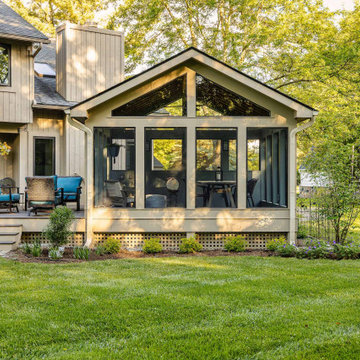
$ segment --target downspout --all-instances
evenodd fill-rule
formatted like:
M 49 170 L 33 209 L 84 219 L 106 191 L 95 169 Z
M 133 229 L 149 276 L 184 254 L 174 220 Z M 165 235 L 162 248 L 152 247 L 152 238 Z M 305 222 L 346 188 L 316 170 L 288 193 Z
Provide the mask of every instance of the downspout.
M 91 247 L 93 234 L 92 229 L 93 201 L 93 169 L 92 165 L 93 139 L 93 132 L 90 128 L 78 121 L 73 119 L 70 115 L 70 109 L 65 110 L 66 117 L 66 121 L 72 126 L 84 132 L 86 136 L 86 160 L 85 158 L 86 166 L 86 182 L 85 180 L 86 190 L 85 214 L 85 246 L 89 248 Z
M 290 244 L 295 244 L 296 238 L 296 196 L 297 178 L 296 174 L 297 158 L 297 153 L 296 155 L 297 148 L 296 135 L 300 132 L 308 128 L 314 124 L 316 116 L 314 114 L 310 120 L 306 123 L 302 125 L 291 130 L 290 135 L 290 141 L 289 148 L 290 146 L 289 156 L 290 160 L 289 165 L 290 177 L 290 185 L 289 183 L 290 191 L 289 203 L 290 213 L 290 217 L 289 240 Z

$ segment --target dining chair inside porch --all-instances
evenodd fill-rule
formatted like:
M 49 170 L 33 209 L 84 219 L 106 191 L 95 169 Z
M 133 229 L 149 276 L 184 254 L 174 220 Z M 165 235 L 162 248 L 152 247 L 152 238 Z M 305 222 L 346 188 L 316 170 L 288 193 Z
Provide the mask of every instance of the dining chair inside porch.
M 130 196 L 128 196 L 123 187 L 123 186 L 120 181 L 116 180 L 106 180 L 105 183 L 106 195 L 109 200 L 112 207 L 122 207 L 124 208 L 129 206 L 130 207 L 134 205 L 134 197 Z
M 255 207 L 255 203 L 253 197 L 254 190 L 258 180 L 255 178 L 251 178 L 253 179 L 248 180 L 247 185 L 247 198 L 249 206 L 250 207 Z

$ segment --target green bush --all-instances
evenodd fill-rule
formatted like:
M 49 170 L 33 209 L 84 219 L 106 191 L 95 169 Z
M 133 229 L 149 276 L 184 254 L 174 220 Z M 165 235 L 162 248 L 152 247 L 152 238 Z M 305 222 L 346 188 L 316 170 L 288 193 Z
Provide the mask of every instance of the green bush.
M 71 225 L 74 219 L 74 215 L 71 209 L 64 207 L 58 207 L 52 211 L 50 217 L 49 222 L 44 232 L 46 237 L 51 243 L 52 247 L 57 248 L 60 246 L 67 244 L 69 237 L 73 234 L 70 230 Z
M 244 252 L 246 248 L 246 241 L 243 236 L 230 236 L 224 239 L 224 248 L 229 252 Z
M 83 260 L 87 260 L 89 259 L 89 255 L 90 251 L 89 248 L 85 247 L 74 247 L 73 252 L 73 254 L 74 258 Z
M 297 238 L 300 239 L 305 239 L 307 236 L 307 232 L 304 226 L 299 225 L 297 233 Z
M 104 245 L 100 245 L 95 249 L 95 253 L 100 256 L 103 256 L 106 252 Z
M 198 242 L 196 237 L 194 235 L 193 237 L 185 238 L 181 239 L 181 243 L 179 247 L 180 253 L 192 253 L 199 252 L 202 250 L 203 246 Z
M 331 244 L 322 240 L 312 239 L 311 239 L 306 242 L 306 247 L 303 249 L 304 257 L 310 259 L 314 259 L 325 258 L 329 256 L 333 249 Z
M 289 244 L 285 243 L 285 244 L 281 246 L 281 245 L 277 247 L 275 251 L 276 255 L 283 257 L 292 257 L 296 256 L 298 248 L 294 245 Z
M 55 260 L 59 259 L 63 257 L 63 251 L 58 248 L 54 247 L 49 249 L 49 254 L 48 254 L 51 259 Z
M 338 243 L 334 243 L 333 247 L 334 253 L 338 259 L 358 259 L 360 256 L 360 249 L 359 245 L 352 243 L 348 243 L 343 245 Z
M 32 249 L 32 248 L 29 243 L 27 243 L 27 242 L 23 244 L 21 248 L 21 249 L 23 252 L 24 253 L 29 255 L 30 253 L 31 255 Z
M 152 238 L 150 239 L 145 241 L 142 249 L 144 253 L 152 254 L 161 252 L 163 248 L 161 244 L 160 245 L 160 240 L 156 238 Z
M 39 257 L 41 254 L 42 253 L 41 244 L 39 240 L 36 240 L 32 246 L 31 249 L 31 254 L 35 257 Z
M 286 238 L 283 236 L 281 236 L 281 237 L 269 240 L 268 242 L 267 240 L 266 246 L 267 250 L 274 251 L 275 251 L 280 247 L 282 247 L 287 244 Z
M 105 253 L 114 254 L 119 252 L 121 248 L 121 245 L 120 240 L 116 239 L 112 237 L 108 237 L 104 244 Z

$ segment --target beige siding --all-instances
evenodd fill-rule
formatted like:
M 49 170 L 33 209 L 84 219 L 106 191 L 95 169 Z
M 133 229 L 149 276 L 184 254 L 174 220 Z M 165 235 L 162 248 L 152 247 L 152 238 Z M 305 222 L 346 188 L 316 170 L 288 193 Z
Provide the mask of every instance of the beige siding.
M 71 25 L 65 25 L 57 28 L 57 90 L 64 98 L 70 101 L 81 101 L 118 83 L 123 80 L 124 67 L 123 34 L 119 32 L 83 26 Z
M 68 143 L 67 148 L 68 166 L 66 171 L 67 175 L 72 175 L 77 174 L 85 177 L 86 173 L 85 154 L 85 137 L 84 132 L 73 127 L 69 126 L 68 129 Z
M 11 86 L 0 86 L 0 122 L 25 123 L 31 123 L 32 119 L 32 112 L 31 105 L 34 97 L 33 92 L 33 58 L 29 55 L 28 48 L 30 44 L 15 42 L 4 41 L 0 39 L 0 43 L 5 43 L 11 45 Z

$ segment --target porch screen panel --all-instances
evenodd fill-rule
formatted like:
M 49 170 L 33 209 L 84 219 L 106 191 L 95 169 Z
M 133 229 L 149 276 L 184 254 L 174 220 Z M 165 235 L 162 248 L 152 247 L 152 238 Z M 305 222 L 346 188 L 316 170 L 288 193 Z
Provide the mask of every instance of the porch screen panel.
M 96 207 L 117 207 L 122 208 L 135 207 L 135 132 L 134 128 L 104 128 L 94 128 L 94 199 Z
M 281 128 L 248 128 L 247 132 L 248 144 L 248 157 L 252 155 L 249 149 L 249 141 L 254 141 L 256 138 L 259 142 L 259 171 L 252 171 L 248 166 L 248 189 L 252 190 L 248 194 L 248 198 L 247 207 L 287 207 L 288 201 L 288 191 L 287 187 L 288 181 L 288 169 L 287 158 L 288 147 L 287 145 L 288 133 L 287 129 Z M 253 187 L 249 186 L 250 181 L 256 184 Z

